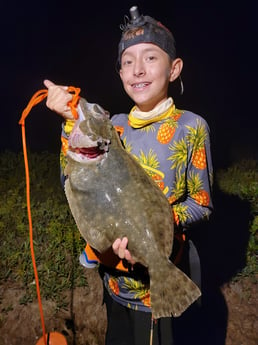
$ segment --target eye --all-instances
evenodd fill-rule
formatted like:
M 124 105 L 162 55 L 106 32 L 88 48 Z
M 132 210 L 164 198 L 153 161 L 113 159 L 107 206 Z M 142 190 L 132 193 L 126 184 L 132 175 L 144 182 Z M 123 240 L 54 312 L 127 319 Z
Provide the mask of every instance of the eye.
M 126 66 L 131 65 L 133 61 L 132 57 L 127 54 L 126 54 L 122 56 L 121 62 L 121 66 Z
M 128 59 L 127 59 L 123 61 L 122 64 L 123 66 L 127 66 L 132 64 L 132 60 Z
M 157 58 L 153 55 L 148 55 L 150 56 L 147 56 L 146 60 L 150 62 L 157 60 L 155 59 Z

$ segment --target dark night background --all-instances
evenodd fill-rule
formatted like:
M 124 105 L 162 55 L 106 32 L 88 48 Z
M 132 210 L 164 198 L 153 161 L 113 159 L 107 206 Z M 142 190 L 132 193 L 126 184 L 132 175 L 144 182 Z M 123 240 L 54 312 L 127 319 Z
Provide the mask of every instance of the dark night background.
M 132 104 L 124 92 L 115 68 L 117 45 L 121 32 L 119 26 L 123 21 L 124 15 L 129 15 L 129 7 L 137 4 L 141 12 L 160 20 L 171 29 L 176 39 L 178 55 L 185 61 L 182 76 L 186 92 L 181 97 L 179 93 L 179 83 L 175 82 L 170 89 L 177 107 L 191 110 L 203 116 L 210 124 L 214 163 L 216 167 L 227 166 L 234 161 L 255 156 L 257 151 L 256 102 L 258 12 L 256 0 L 249 0 L 237 4 L 233 1 L 204 1 L 200 0 L 160 1 L 86 1 L 46 0 L 38 1 L 2 2 L 1 9 L 1 133 L 0 150 L 21 150 L 21 136 L 18 121 L 23 110 L 34 93 L 44 87 L 42 83 L 45 77 L 57 83 L 82 87 L 81 94 L 91 102 L 99 103 L 113 114 L 119 112 L 128 112 Z M 48 110 L 43 103 L 33 109 L 26 121 L 27 144 L 33 151 L 46 150 L 58 153 L 61 118 Z
M 65 0 L 23 1 L 14 1 L 2 1 L 0 6 L 1 52 L 1 119 L 0 152 L 5 150 L 22 151 L 21 130 L 18 123 L 23 110 L 34 93 L 44 87 L 43 80 L 47 78 L 59 84 L 81 87 L 81 95 L 87 98 L 89 102 L 99 103 L 111 113 L 128 112 L 133 104 L 124 92 L 115 67 L 117 52 L 117 46 L 121 33 L 119 26 L 124 22 L 124 15 L 129 15 L 129 8 L 137 4 L 142 14 L 147 14 L 157 19 L 170 28 L 176 38 L 178 55 L 185 61 L 182 76 L 186 93 L 181 97 L 177 80 L 171 87 L 170 93 L 179 109 L 188 109 L 203 116 L 210 125 L 214 166 L 216 171 L 242 159 L 249 158 L 257 158 L 257 75 L 258 0 L 248 0 L 241 2 L 226 0 L 113 1 L 69 1 Z M 200 253 L 203 259 L 204 283 L 204 311 L 201 319 L 204 324 L 201 331 L 209 338 L 209 342 L 195 342 L 191 339 L 188 343 L 219 345 L 224 344 L 227 321 L 227 308 L 219 288 L 221 284 L 230 279 L 245 263 L 246 248 L 248 241 L 248 230 L 250 214 L 250 206 L 237 198 L 217 192 L 215 196 L 216 211 L 215 220 L 209 224 L 208 234 L 199 229 Z M 47 151 L 59 154 L 61 117 L 47 109 L 45 101 L 33 108 L 26 121 L 27 146 L 32 151 Z M 199 329 L 200 317 L 193 318 L 190 313 L 188 326 Z M 182 330 L 192 338 L 192 332 L 185 332 L 187 328 L 183 323 Z

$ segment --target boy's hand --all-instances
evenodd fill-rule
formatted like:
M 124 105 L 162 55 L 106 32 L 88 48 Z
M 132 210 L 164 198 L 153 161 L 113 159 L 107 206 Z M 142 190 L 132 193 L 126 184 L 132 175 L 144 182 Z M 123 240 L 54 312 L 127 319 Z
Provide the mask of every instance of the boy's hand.
M 68 91 L 67 92 L 68 88 L 67 86 L 57 85 L 52 82 L 49 80 L 44 80 L 44 84 L 48 90 L 48 95 L 46 103 L 47 107 L 52 110 L 64 117 L 66 119 L 74 119 L 70 107 L 66 104 L 68 104 L 68 102 L 72 100 L 72 96 Z
M 127 248 L 128 241 L 127 237 L 123 237 L 122 239 L 119 238 L 115 240 L 112 246 L 112 248 L 115 254 L 117 255 L 122 259 L 126 259 L 131 265 L 135 264 L 135 262 L 132 258 L 131 254 Z

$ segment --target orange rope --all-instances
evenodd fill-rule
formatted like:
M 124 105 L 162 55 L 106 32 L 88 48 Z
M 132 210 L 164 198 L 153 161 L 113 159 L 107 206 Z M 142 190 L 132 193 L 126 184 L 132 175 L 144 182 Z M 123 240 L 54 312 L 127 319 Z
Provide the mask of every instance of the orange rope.
M 39 282 L 34 251 L 33 242 L 33 230 L 31 213 L 30 196 L 30 186 L 29 169 L 27 151 L 26 143 L 25 124 L 25 120 L 32 108 L 46 98 L 48 94 L 48 89 L 44 90 L 40 90 L 33 95 L 28 104 L 26 108 L 23 110 L 22 115 L 19 121 L 22 131 L 22 139 L 24 158 L 25 169 L 26 181 L 26 186 L 27 208 L 29 225 L 30 241 L 31 255 L 35 278 L 37 293 L 40 315 L 44 341 L 45 345 L 48 345 L 48 341 L 46 339 L 46 335 L 44 319 L 42 304 L 41 300 Z M 75 119 L 79 118 L 78 117 L 76 107 L 78 103 L 80 90 L 79 88 L 69 87 L 68 90 L 70 92 L 74 92 L 73 99 L 67 104 L 71 107 L 71 111 Z

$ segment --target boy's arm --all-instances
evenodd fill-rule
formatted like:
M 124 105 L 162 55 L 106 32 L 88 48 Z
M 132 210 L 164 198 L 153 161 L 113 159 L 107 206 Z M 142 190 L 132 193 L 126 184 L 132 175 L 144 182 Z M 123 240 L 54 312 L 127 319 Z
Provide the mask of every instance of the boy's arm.
M 184 183 L 184 196 L 175 201 L 172 206 L 175 222 L 185 228 L 192 224 L 197 223 L 203 220 L 207 220 L 212 212 L 213 208 L 211 195 L 211 191 L 213 180 L 213 171 L 210 146 L 209 128 L 205 120 L 201 119 L 198 119 L 194 127 L 186 126 L 187 130 L 185 133 L 185 139 L 187 143 L 188 155 L 188 163 L 183 172 L 181 171 L 185 176 Z

